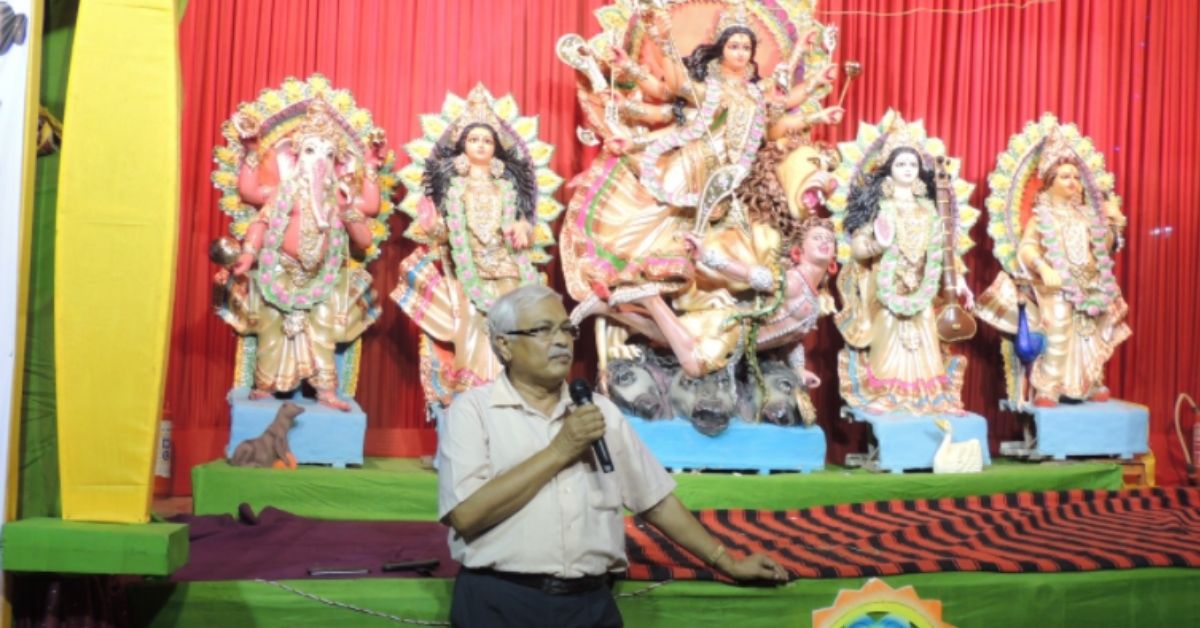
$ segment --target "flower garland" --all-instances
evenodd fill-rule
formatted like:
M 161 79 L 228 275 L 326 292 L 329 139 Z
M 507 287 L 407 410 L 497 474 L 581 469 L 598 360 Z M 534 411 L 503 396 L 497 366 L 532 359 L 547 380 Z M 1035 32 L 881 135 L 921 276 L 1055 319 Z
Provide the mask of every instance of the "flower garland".
M 332 292 L 344 259 L 348 251 L 345 230 L 339 217 L 335 215 L 330 223 L 328 248 L 321 268 L 303 287 L 293 287 L 289 277 L 281 277 L 280 250 L 284 242 L 284 232 L 290 222 L 289 209 L 299 196 L 299 190 L 293 179 L 282 184 L 281 192 L 276 198 L 264 237 L 263 246 L 258 259 L 258 268 L 255 275 L 260 291 L 269 303 L 287 313 L 297 310 L 308 310 L 324 301 Z
M 1063 294 L 1073 305 L 1076 311 L 1095 317 L 1109 310 L 1119 290 L 1113 270 L 1115 264 L 1108 252 L 1106 244 L 1108 228 L 1097 212 L 1093 212 L 1089 227 L 1091 247 L 1100 277 L 1098 284 L 1088 291 L 1080 285 L 1070 271 L 1061 239 L 1047 199 L 1040 198 L 1034 210 L 1037 222 L 1036 227 L 1042 239 L 1042 243 L 1051 266 L 1061 277 Z
M 454 262 L 457 276 L 469 298 L 479 311 L 486 314 L 500 295 L 496 295 L 480 276 L 474 261 L 474 252 L 471 247 L 464 200 L 465 177 L 453 177 L 446 198 L 447 225 L 452 259 Z M 516 190 L 511 182 L 503 178 L 494 180 L 500 188 L 502 207 L 501 225 L 512 224 L 516 219 L 517 197 Z M 525 252 L 521 252 L 514 255 L 518 270 L 520 285 L 540 284 L 538 275 Z
M 894 243 L 885 250 L 881 262 L 881 267 L 877 282 L 879 299 L 888 310 L 900 316 L 913 316 L 926 309 L 930 306 L 939 286 L 943 266 L 942 255 L 941 221 L 937 219 L 935 211 L 935 218 L 930 221 L 925 256 L 925 271 L 921 283 L 915 291 L 906 295 L 899 295 L 896 283 L 896 275 L 902 254 L 898 251 L 899 247 Z M 880 203 L 882 211 L 893 224 L 896 212 L 893 201 L 885 200 Z M 926 199 L 918 199 L 920 206 L 932 212 L 932 204 Z
M 670 133 L 650 144 L 644 152 L 640 162 L 642 172 L 641 181 L 650 192 L 662 202 L 678 207 L 694 207 L 700 204 L 700 192 L 669 192 L 663 187 L 661 174 L 658 166 L 659 158 L 665 153 L 703 137 L 708 126 L 712 124 L 721 100 L 721 79 L 711 72 L 705 82 L 706 88 L 705 99 L 698 114 L 691 123 Z M 766 129 L 763 96 L 757 85 L 748 82 L 747 88 L 755 103 L 755 114 L 749 129 L 743 154 L 738 163 L 746 173 L 750 172 Z

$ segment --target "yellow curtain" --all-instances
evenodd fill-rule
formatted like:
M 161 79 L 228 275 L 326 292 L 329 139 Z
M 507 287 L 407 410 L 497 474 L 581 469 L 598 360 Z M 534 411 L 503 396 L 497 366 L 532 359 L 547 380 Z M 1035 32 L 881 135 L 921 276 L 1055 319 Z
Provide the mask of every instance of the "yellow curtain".
M 67 90 L 57 218 L 55 289 L 55 317 L 59 444 L 63 519 L 114 522 L 147 522 L 156 434 L 162 407 L 178 233 L 180 95 L 176 0 L 92 0 L 80 4 Z

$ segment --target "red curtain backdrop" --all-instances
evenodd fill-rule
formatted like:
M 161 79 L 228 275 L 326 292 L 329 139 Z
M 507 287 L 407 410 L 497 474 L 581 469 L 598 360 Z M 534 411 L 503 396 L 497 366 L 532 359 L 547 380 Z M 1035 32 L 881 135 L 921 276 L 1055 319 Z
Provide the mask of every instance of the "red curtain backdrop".
M 1200 82 L 1200 4 L 1187 0 L 1107 2 L 996 2 L 992 0 L 821 0 L 817 19 L 840 27 L 839 60 L 861 60 L 865 73 L 850 87 L 845 122 L 818 137 L 831 142 L 852 139 L 859 121 L 876 122 L 890 106 L 944 140 L 951 154 L 963 160 L 963 176 L 978 185 L 972 203 L 979 208 L 987 194 L 986 176 L 1011 135 L 1047 110 L 1080 127 L 1104 153 L 1129 217 L 1126 248 L 1118 257 L 1118 276 L 1130 306 L 1134 335 L 1109 365 L 1109 383 L 1117 396 L 1148 405 L 1160 482 L 1174 483 L 1182 480 L 1183 459 L 1173 434 L 1172 411 L 1177 392 L 1200 393 L 1197 335 L 1200 298 L 1197 245 L 1200 241 L 1200 130 L 1196 87 Z M 589 36 L 599 30 L 592 14 L 604 1 L 518 0 L 260 0 L 191 0 L 181 27 L 181 61 L 184 75 L 183 186 L 178 282 L 166 410 L 175 425 L 174 493 L 190 494 L 190 467 L 221 456 L 228 434 L 229 413 L 225 395 L 231 383 L 235 337 L 210 311 L 208 243 L 228 229 L 209 178 L 220 125 L 239 103 L 290 77 L 322 72 L 338 87 L 347 87 L 385 130 L 403 165 L 402 145 L 419 134 L 417 115 L 438 110 L 447 90 L 463 95 L 480 80 L 497 96 L 512 92 L 524 114 L 539 114 L 541 138 L 557 146 L 552 168 L 569 180 L 592 158 L 574 138 L 580 116 L 574 100 L 574 76 L 552 52 L 556 39 L 569 31 Z M 367 455 L 413 455 L 432 453 L 435 443 L 417 380 L 417 329 L 387 300 L 381 318 L 364 336 L 358 400 L 368 415 Z M 989 418 L 993 452 L 1000 441 L 1020 438 L 1016 418 L 996 408 L 1003 389 L 997 334 L 981 326 L 981 334 L 961 349 L 970 358 L 965 395 L 968 408 Z M 830 461 L 839 464 L 846 452 L 866 449 L 864 428 L 839 421 L 834 367 L 840 340 L 828 319 L 821 324 L 814 362 L 825 383 L 815 396 L 830 443 Z M 391 223 L 393 237 L 371 269 L 379 295 L 387 295 L 398 282 L 398 263 L 413 247 L 400 236 L 408 220 L 397 212 Z M 981 292 L 1000 269 L 991 256 L 985 216 L 972 233 L 978 245 L 968 260 L 971 287 Z M 583 345 L 576 371 L 590 375 L 595 349 Z M 554 286 L 562 288 L 558 267 L 548 266 Z

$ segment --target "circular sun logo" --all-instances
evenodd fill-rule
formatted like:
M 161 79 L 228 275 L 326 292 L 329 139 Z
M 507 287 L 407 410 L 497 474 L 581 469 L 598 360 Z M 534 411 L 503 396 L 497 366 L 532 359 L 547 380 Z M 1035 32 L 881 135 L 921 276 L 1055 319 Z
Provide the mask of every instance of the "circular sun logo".
M 812 620 L 813 628 L 954 628 L 941 620 L 941 602 L 937 600 L 921 600 L 912 585 L 894 589 L 880 579 L 872 578 L 859 590 L 840 590 L 832 607 L 814 610 Z

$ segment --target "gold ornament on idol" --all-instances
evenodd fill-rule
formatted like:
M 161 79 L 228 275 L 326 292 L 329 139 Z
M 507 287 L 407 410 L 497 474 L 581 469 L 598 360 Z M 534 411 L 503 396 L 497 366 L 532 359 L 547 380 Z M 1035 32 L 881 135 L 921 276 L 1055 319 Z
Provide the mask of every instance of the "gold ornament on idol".
M 470 172 L 470 160 L 465 152 L 460 154 L 453 159 L 453 164 L 456 175 L 465 176 Z
M 345 142 L 337 124 L 332 115 L 332 111 L 329 104 L 320 99 L 313 99 L 308 106 L 304 120 L 296 131 L 296 137 L 299 144 L 309 138 L 319 138 L 327 141 L 338 148 L 339 157 L 345 150 Z
M 921 164 L 922 168 L 928 169 L 929 165 L 926 160 L 926 155 L 919 139 L 913 136 L 905 125 L 900 127 L 890 130 L 880 153 L 881 158 L 885 160 L 897 149 L 902 148 L 908 148 L 912 150 L 916 153 Z
M 478 123 L 485 124 L 492 128 L 500 138 L 501 142 L 505 149 L 511 148 L 511 140 L 503 136 L 504 125 L 502 121 L 492 108 L 486 90 L 483 85 L 479 84 L 468 94 L 465 111 L 453 124 L 453 137 L 459 137 L 468 126 Z
M 1057 127 L 1049 133 L 1047 138 L 1044 142 L 1038 165 L 1037 174 L 1040 179 L 1045 180 L 1053 174 L 1052 169 L 1058 164 L 1064 162 L 1079 163 L 1079 158 Z
M 729 28 L 740 27 L 749 28 L 750 24 L 749 20 L 748 9 L 744 0 L 731 0 L 726 3 L 727 7 L 721 14 L 718 20 L 715 39 L 719 38 L 720 34 Z

